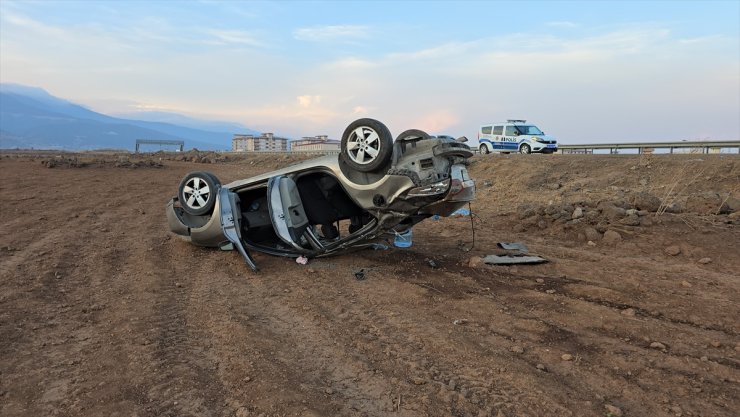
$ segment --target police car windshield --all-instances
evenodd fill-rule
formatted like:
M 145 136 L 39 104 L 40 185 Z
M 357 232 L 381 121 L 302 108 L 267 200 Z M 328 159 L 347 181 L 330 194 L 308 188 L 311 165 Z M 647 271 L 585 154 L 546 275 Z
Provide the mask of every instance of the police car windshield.
M 543 132 L 539 130 L 536 126 L 532 125 L 527 125 L 529 126 L 516 126 L 521 135 L 543 135 Z

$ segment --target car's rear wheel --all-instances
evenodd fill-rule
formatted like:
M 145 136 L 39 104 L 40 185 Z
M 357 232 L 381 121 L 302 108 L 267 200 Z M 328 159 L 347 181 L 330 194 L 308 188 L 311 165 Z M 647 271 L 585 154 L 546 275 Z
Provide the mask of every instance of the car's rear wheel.
M 217 189 L 220 185 L 219 181 L 214 175 L 207 172 L 193 172 L 186 175 L 180 183 L 178 190 L 178 198 L 185 212 L 192 215 L 201 215 L 210 214 L 214 207 L 217 196 Z
M 405 131 L 398 135 L 396 141 L 408 140 L 421 139 L 428 139 L 430 136 L 425 132 L 421 130 L 415 129 L 410 129 Z
M 352 122 L 345 130 L 342 136 L 341 145 L 341 154 L 346 163 L 352 168 L 361 172 L 373 172 L 387 165 L 392 155 L 393 140 L 390 132 L 384 124 L 374 119 L 364 118 Z
M 490 152 L 485 144 L 480 144 L 479 148 L 479 152 L 482 154 L 489 154 Z
M 531 147 L 527 144 L 522 144 L 520 148 L 520 153 L 523 154 L 530 154 L 531 152 Z

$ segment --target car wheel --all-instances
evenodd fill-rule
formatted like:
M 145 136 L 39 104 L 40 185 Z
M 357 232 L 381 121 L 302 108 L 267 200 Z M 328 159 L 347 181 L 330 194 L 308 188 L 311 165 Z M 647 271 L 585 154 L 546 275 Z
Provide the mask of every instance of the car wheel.
M 213 209 L 217 196 L 217 189 L 221 184 L 214 175 L 207 172 L 192 172 L 185 176 L 178 187 L 178 198 L 185 212 L 192 215 L 202 215 L 209 214 Z
M 384 124 L 374 119 L 365 118 L 354 121 L 346 128 L 342 136 L 341 145 L 341 154 L 348 165 L 355 170 L 362 172 L 372 172 L 387 165 L 392 155 L 393 140 L 390 132 Z
M 490 152 L 485 144 L 481 144 L 479 147 L 479 152 L 482 154 L 489 154 Z
M 408 140 L 419 139 L 428 139 L 430 136 L 425 132 L 421 130 L 415 129 L 410 129 L 405 131 L 397 136 L 396 141 Z
M 520 148 L 520 153 L 523 154 L 530 154 L 531 152 L 531 147 L 527 144 L 522 144 Z

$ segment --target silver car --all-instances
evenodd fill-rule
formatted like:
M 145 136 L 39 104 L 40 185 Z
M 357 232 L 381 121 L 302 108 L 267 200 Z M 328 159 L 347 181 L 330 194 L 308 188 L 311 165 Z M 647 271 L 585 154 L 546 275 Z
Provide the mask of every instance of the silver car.
M 408 130 L 400 134 L 394 141 L 387 127 L 375 119 L 360 119 L 351 123 L 343 133 L 340 153 L 309 160 L 286 168 L 222 185 L 214 175 L 206 172 L 192 172 L 185 176 L 178 187 L 178 195 L 169 201 L 166 210 L 170 230 L 197 245 L 239 251 L 252 269 L 258 271 L 250 251 L 290 257 L 318 257 L 370 246 L 379 239 L 403 233 L 419 222 L 434 215 L 447 216 L 472 201 L 475 193 L 475 186 L 467 171 L 467 161 L 472 155 L 470 148 L 464 144 L 465 138 L 436 137 L 419 130 Z

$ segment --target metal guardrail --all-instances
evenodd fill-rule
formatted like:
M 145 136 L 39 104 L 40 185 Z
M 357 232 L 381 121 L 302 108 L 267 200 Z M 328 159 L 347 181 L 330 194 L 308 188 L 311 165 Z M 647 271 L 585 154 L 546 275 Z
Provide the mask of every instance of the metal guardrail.
M 737 148 L 740 154 L 740 139 L 733 141 L 690 141 L 668 142 L 643 142 L 621 143 L 589 144 L 558 145 L 558 153 L 576 153 L 574 152 L 563 152 L 567 150 L 574 151 L 582 151 L 582 153 L 592 153 L 596 149 L 609 149 L 611 154 L 616 154 L 621 149 L 637 149 L 639 154 L 656 149 L 669 149 L 671 154 L 676 149 L 687 148 L 698 149 L 702 151 L 701 153 L 710 153 L 710 149 L 718 149 Z

